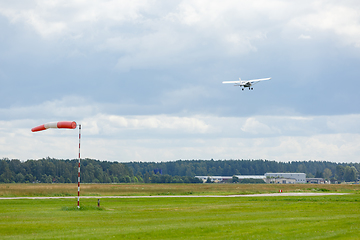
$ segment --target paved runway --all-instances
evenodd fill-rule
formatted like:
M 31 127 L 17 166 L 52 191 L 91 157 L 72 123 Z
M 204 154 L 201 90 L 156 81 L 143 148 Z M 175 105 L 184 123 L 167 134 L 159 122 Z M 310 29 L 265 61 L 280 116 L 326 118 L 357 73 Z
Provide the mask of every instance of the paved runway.
M 317 196 L 340 195 L 345 195 L 349 193 L 268 193 L 266 194 L 259 194 L 237 195 L 166 195 L 144 196 L 80 196 L 80 199 L 90 199 L 113 198 L 199 198 L 210 197 L 214 198 L 219 197 L 217 198 L 226 197 L 264 197 L 287 196 Z M 58 197 L 0 197 L 0 200 L 5 200 L 26 199 L 77 199 L 77 196 L 68 196 L 60 197 L 62 196 Z

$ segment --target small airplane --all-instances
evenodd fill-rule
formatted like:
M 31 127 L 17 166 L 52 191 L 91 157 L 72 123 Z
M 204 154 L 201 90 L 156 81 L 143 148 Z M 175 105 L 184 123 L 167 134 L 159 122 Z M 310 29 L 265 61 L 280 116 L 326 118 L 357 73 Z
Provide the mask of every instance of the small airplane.
M 242 87 L 242 91 L 243 89 L 248 87 L 250 89 L 248 90 L 253 90 L 253 88 L 252 86 L 261 81 L 270 80 L 271 78 L 254 79 L 252 80 L 241 80 L 241 78 L 239 78 L 239 81 L 225 81 L 221 82 L 224 84 L 225 83 L 232 83 L 236 84 L 233 86 L 237 86 Z

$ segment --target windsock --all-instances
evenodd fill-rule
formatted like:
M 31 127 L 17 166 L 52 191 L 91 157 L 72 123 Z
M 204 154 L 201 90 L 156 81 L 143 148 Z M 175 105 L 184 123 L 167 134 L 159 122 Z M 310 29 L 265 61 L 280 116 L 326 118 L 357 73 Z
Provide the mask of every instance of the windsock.
M 59 121 L 61 122 L 56 122 L 48 123 L 32 128 L 31 131 L 34 132 L 45 130 L 49 128 L 61 128 L 74 129 L 78 126 L 77 125 L 75 121 Z

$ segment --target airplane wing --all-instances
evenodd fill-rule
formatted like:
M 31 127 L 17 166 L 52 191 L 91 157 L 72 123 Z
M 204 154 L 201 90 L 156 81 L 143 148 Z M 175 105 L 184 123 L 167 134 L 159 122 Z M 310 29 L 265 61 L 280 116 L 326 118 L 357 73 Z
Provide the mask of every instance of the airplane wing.
M 260 82 L 261 81 L 269 80 L 272 78 L 264 78 L 260 79 L 256 79 L 243 81 L 244 85 L 247 87 L 254 85 Z
M 263 78 L 261 79 L 256 79 L 250 80 L 246 80 L 246 82 L 251 82 L 251 83 L 263 81 L 272 79 L 270 78 Z
M 253 84 L 261 81 L 269 80 L 272 78 L 263 78 L 261 79 L 245 80 L 241 81 L 243 83 L 249 83 Z M 241 82 L 239 81 L 224 81 L 222 82 L 223 84 L 226 83 L 224 84 L 229 83 L 236 83 L 234 84 L 239 83 Z

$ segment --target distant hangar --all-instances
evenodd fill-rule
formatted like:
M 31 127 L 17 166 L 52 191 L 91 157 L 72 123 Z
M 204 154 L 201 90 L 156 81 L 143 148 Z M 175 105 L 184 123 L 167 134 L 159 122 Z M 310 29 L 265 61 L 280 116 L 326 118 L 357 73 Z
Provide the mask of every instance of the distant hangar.
M 258 179 L 262 180 L 267 183 L 289 184 L 307 183 L 306 182 L 306 174 L 304 173 L 265 173 L 265 175 L 233 175 L 236 177 L 240 180 L 247 179 Z M 228 182 L 232 180 L 233 176 L 196 176 L 194 177 L 198 178 L 204 182 L 205 182 L 209 179 L 213 182 Z

